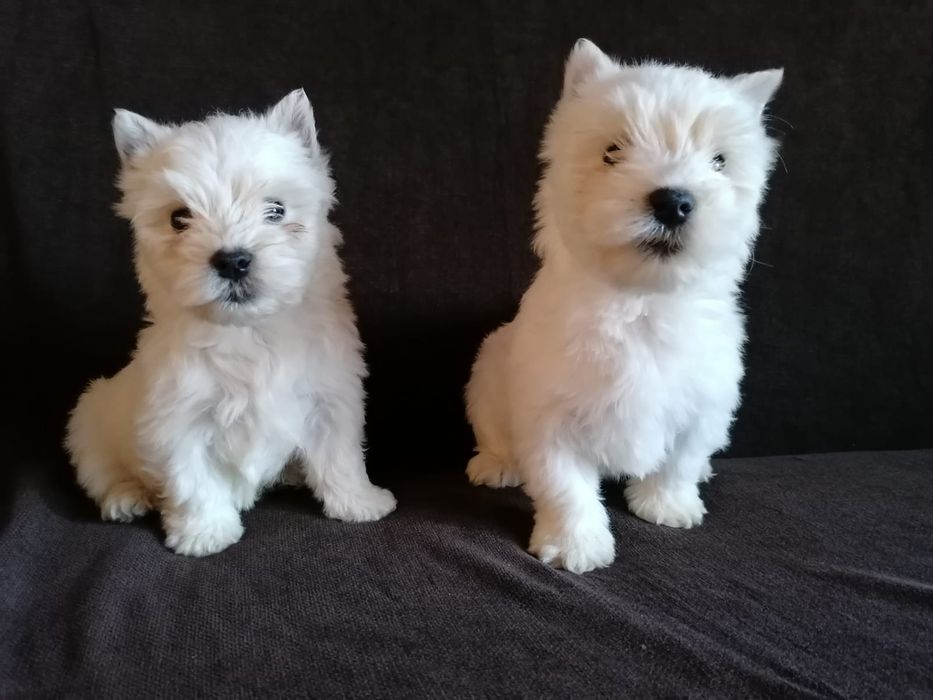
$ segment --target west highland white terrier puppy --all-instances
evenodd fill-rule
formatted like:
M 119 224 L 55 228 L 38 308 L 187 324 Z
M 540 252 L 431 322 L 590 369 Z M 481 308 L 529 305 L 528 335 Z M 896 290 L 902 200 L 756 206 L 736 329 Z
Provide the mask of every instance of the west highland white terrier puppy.
M 536 197 L 537 225 L 535 248 L 543 262 L 514 319 L 485 338 L 466 391 L 469 416 L 479 446 L 466 471 L 472 483 L 496 487 L 522 484 L 535 505 L 535 522 L 529 549 L 544 562 L 578 573 L 609 565 L 614 558 L 614 542 L 600 494 L 601 479 L 629 477 L 625 495 L 632 513 L 650 522 L 685 529 L 700 523 L 705 513 L 697 483 L 711 477 L 710 455 L 725 446 L 739 398 L 744 330 L 737 294 L 759 227 L 758 208 L 777 152 L 763 125 L 763 110 L 783 80 L 779 69 L 719 79 L 699 69 L 653 64 L 619 65 L 588 41 L 580 40 L 567 61 L 563 92 L 546 129 L 541 155 L 545 168 Z
M 117 109 L 112 125 L 122 164 L 119 183 L 123 196 L 116 210 L 133 223 L 136 270 L 147 301 L 148 325 L 141 331 L 133 361 L 113 378 L 95 380 L 81 397 L 70 418 L 66 442 L 82 486 L 100 506 L 104 519 L 129 520 L 156 507 L 161 513 L 168 547 L 181 554 L 199 556 L 218 552 L 241 539 L 240 511 L 251 507 L 263 488 L 282 479 L 287 463 L 296 464 L 329 517 L 355 522 L 377 520 L 395 509 L 394 495 L 368 481 L 363 456 L 364 397 L 362 347 L 345 289 L 345 276 L 336 249 L 342 236 L 327 218 L 335 196 L 326 155 L 319 145 L 311 106 L 303 90 L 294 91 L 263 115 L 221 115 L 177 126 L 161 125 L 132 112 Z

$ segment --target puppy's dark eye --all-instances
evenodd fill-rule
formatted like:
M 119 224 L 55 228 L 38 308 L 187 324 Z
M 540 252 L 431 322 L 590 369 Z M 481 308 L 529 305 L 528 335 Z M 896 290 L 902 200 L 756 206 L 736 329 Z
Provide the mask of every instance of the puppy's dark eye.
M 724 168 L 726 161 L 725 157 L 722 153 L 717 153 L 712 160 L 712 166 L 715 171 L 720 171 Z
M 191 210 L 185 207 L 174 210 L 170 216 L 171 227 L 177 232 L 181 232 L 185 230 L 189 227 L 189 222 L 192 217 Z
M 264 211 L 264 220 L 268 223 L 276 223 L 280 222 L 284 219 L 286 210 L 282 202 L 275 200 L 270 200 L 266 202 L 266 207 Z
M 621 147 L 618 143 L 614 143 L 608 146 L 603 156 L 603 162 L 607 165 L 613 165 L 619 161 L 621 154 Z

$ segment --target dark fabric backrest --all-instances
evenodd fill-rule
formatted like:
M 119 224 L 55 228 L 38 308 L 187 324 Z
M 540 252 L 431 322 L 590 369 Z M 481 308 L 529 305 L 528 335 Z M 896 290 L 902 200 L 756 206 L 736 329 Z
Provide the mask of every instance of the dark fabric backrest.
M 637 0 L 606 2 L 370 2 L 335 0 L 264 2 L 123 2 L 7 0 L 0 7 L 0 177 L 4 345 L 15 361 L 6 365 L 20 429 L 56 445 L 66 412 L 86 380 L 125 364 L 140 324 L 141 302 L 132 271 L 130 229 L 111 213 L 117 163 L 109 128 L 112 107 L 123 106 L 166 122 L 197 118 L 214 109 L 264 108 L 298 85 L 306 88 L 316 109 L 322 141 L 331 152 L 340 203 L 334 215 L 347 240 L 343 252 L 371 368 L 369 430 L 372 455 L 393 456 L 393 464 L 459 466 L 470 443 L 460 396 L 478 343 L 496 324 L 510 317 L 536 266 L 530 248 L 537 145 L 548 113 L 559 94 L 563 61 L 575 39 L 585 35 L 614 55 L 699 64 L 724 73 L 785 66 L 785 83 L 773 105 L 773 130 L 783 138 L 782 155 L 763 214 L 765 225 L 746 285 L 749 336 L 744 401 L 734 432 L 733 454 L 920 447 L 933 445 L 933 309 L 930 302 L 933 235 L 924 211 L 933 199 L 930 138 L 933 17 L 930 2 L 829 3 L 722 0 L 713 3 Z

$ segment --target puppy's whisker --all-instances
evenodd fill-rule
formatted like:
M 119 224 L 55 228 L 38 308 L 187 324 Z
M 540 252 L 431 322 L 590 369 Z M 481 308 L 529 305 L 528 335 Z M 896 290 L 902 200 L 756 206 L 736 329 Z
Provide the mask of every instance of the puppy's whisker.
M 779 162 L 780 162 L 785 174 L 789 174 L 789 171 L 786 165 L 786 163 L 783 157 L 779 152 L 777 156 Z
M 775 114 L 771 113 L 765 113 L 764 118 L 765 122 L 774 120 L 779 121 L 786 125 L 789 129 L 795 130 L 795 127 L 787 120 Z

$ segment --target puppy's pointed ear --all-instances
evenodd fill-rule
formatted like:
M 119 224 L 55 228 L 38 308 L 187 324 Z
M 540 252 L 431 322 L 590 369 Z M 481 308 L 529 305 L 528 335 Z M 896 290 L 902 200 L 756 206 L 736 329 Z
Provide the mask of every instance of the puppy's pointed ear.
M 567 60 L 565 69 L 563 95 L 568 96 L 575 94 L 580 86 L 592 79 L 606 74 L 616 66 L 615 62 L 590 40 L 581 37 L 575 44 Z
M 131 111 L 119 108 L 114 110 L 112 125 L 115 144 L 122 163 L 126 163 L 134 157 L 152 149 L 169 130 L 169 128 Z
M 318 153 L 319 147 L 313 110 L 309 100 L 304 90 L 300 88 L 291 92 L 268 111 L 266 117 L 271 127 L 282 134 L 298 134 L 306 148 L 313 153 Z
M 765 107 L 771 100 L 781 84 L 783 77 L 783 68 L 738 74 L 731 78 L 730 82 L 739 93 L 753 104 L 760 113 Z

